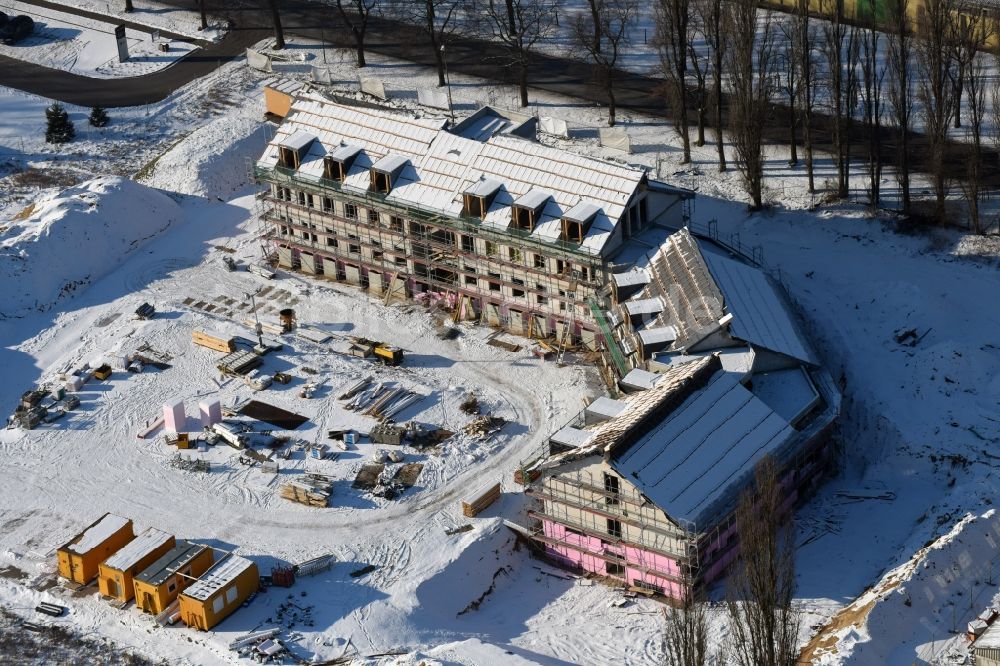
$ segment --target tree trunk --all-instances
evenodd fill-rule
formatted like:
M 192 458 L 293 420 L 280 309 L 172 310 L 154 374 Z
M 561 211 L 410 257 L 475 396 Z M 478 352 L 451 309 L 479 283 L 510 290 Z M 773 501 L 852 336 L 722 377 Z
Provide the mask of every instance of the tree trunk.
M 608 98 L 609 110 L 609 127 L 615 126 L 616 122 L 616 101 L 613 88 L 613 79 L 611 74 L 609 71 L 606 76 L 607 86 L 606 90 Z
M 797 143 L 797 113 L 795 107 L 794 95 L 789 101 L 789 115 L 788 119 L 790 154 L 789 165 L 794 167 L 798 164 Z
M 440 45 L 438 43 L 435 23 L 434 0 L 425 0 L 425 10 L 426 28 L 434 55 L 438 77 L 438 87 L 442 87 L 446 85 L 445 71 L 444 66 L 444 60 Z
M 509 26 L 510 35 L 517 35 L 517 25 L 514 4 L 513 0 L 505 0 Z
M 204 30 L 207 29 L 207 20 L 205 4 L 205 0 L 199 0 L 199 4 L 200 16 L 201 23 L 200 30 Z
M 278 4 L 278 0 L 269 0 L 275 32 L 275 41 L 274 50 L 281 50 L 285 48 L 285 43 Z
M 132 0 L 125 0 L 125 7 L 124 12 L 128 13 L 132 12 L 134 10 Z
M 699 104 L 697 112 L 697 138 L 696 145 L 700 147 L 704 146 L 706 142 L 705 135 L 705 131 L 707 111 L 706 106 L 704 103 L 704 93 L 702 93 L 703 97 L 701 102 Z
M 527 63 L 523 61 L 519 64 L 519 72 L 518 81 L 521 107 L 527 107 L 529 103 L 528 90 L 528 67 Z
M 355 42 L 357 65 L 360 69 L 366 66 L 364 43 L 364 35 L 359 31 L 355 31 Z

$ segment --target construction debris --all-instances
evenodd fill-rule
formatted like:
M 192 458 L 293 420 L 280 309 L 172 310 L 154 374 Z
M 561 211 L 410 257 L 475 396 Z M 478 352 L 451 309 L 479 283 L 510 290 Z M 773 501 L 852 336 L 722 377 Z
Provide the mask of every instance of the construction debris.
M 370 490 L 374 488 L 378 482 L 378 480 L 386 465 L 380 463 L 365 464 L 359 471 L 352 485 L 353 488 L 364 490 Z
M 308 473 L 300 480 L 291 481 L 282 487 L 281 494 L 285 499 L 310 506 L 325 507 L 329 505 L 329 498 L 332 492 L 333 478 L 324 475 Z
M 500 430 L 506 424 L 506 420 L 502 418 L 486 415 L 472 421 L 462 428 L 465 434 L 480 438 L 486 437 Z
M 60 617 L 66 612 L 67 608 L 63 606 L 46 602 L 42 602 L 34 609 L 38 612 L 54 617 Z
M 211 464 L 205 460 L 188 458 L 177 452 L 170 461 L 171 466 L 184 471 L 199 472 L 211 472 Z
M 377 569 L 377 565 L 370 564 L 353 571 L 348 575 L 353 578 L 357 578 L 365 575 Z
M 460 411 L 466 414 L 477 415 L 480 413 L 480 406 L 478 398 L 473 394 L 469 394 L 465 400 L 460 405 Z
M 140 307 L 135 310 L 135 314 L 138 319 L 143 320 L 147 320 L 152 318 L 155 314 L 155 307 L 148 303 L 143 303 Z
M 445 531 L 445 536 L 451 536 L 467 532 L 473 530 L 473 525 L 469 524 L 467 524 Z

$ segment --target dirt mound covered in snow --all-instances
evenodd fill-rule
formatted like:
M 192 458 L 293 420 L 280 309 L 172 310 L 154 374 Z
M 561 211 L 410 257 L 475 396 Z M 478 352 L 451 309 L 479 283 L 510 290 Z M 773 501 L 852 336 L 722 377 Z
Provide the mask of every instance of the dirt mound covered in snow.
M 153 187 L 189 195 L 225 197 L 247 185 L 249 181 L 247 158 L 255 161 L 263 151 L 273 129 L 258 118 L 240 117 L 221 117 L 189 134 L 158 158 L 148 173 L 140 177 L 141 181 Z
M 20 317 L 33 311 L 46 311 L 61 299 L 79 293 L 96 280 L 107 274 L 150 239 L 182 219 L 183 213 L 175 201 L 161 192 L 120 177 L 101 177 L 48 196 L 36 202 L 11 219 L 0 223 L 0 279 L 7 287 L 0 295 L 0 318 Z

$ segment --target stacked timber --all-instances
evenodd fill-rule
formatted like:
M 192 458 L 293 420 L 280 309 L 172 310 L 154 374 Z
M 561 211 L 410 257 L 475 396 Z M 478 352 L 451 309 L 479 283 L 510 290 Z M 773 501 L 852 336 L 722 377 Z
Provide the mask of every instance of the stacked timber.
M 500 497 L 501 491 L 499 482 L 494 484 L 484 486 L 467 498 L 462 501 L 462 505 L 463 515 L 467 517 L 474 517 L 494 503 Z
M 486 437 L 502 428 L 506 423 L 505 419 L 498 417 L 493 417 L 487 415 L 475 419 L 462 428 L 465 434 L 480 438 Z
M 213 350 L 227 353 L 235 351 L 236 347 L 234 338 L 215 333 L 198 330 L 192 332 L 192 340 L 195 344 L 206 347 Z
M 333 480 L 327 476 L 315 474 L 306 474 L 303 479 L 291 481 L 282 487 L 281 494 L 285 499 L 309 506 L 324 507 L 329 506 L 329 498 L 332 491 Z

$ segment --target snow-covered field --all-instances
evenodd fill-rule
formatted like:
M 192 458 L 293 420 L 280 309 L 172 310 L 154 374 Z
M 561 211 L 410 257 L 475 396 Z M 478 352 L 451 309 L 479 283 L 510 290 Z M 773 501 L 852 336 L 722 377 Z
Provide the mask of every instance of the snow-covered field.
M 0 45 L 0 54 L 28 62 L 91 77 L 102 78 L 128 77 L 144 75 L 167 67 L 196 48 L 195 44 L 188 41 L 161 39 L 154 42 L 153 29 L 145 31 L 126 28 L 129 56 L 125 62 L 120 62 L 115 33 L 116 22 L 96 20 L 15 0 L 0 0 L 0 10 L 12 17 L 21 14 L 29 15 L 36 24 L 31 36 L 14 45 Z M 169 45 L 167 51 L 160 50 L 160 43 Z
M 13 170 L 67 163 L 75 183 L 88 171 L 133 176 L 170 194 L 181 219 L 127 257 L 80 250 L 81 264 L 91 267 L 92 283 L 48 310 L 0 322 L 0 354 L 8 371 L 0 400 L 10 410 L 23 390 L 69 366 L 126 353 L 145 343 L 172 356 L 171 367 L 86 385 L 81 410 L 37 431 L 0 433 L 8 480 L 0 486 L 0 565 L 25 573 L 0 576 L 0 603 L 23 615 L 41 599 L 69 604 L 72 614 L 56 622 L 177 663 L 232 662 L 224 644 L 234 635 L 259 626 L 294 622 L 276 611 L 288 593 L 271 589 L 208 635 L 177 628 L 153 630 L 147 617 L 51 586 L 54 547 L 106 509 L 184 536 L 238 549 L 268 568 L 332 551 L 341 561 L 333 570 L 291 590 L 313 624 L 299 616 L 293 650 L 304 658 L 406 651 L 381 663 L 655 664 L 660 654 L 660 608 L 647 601 L 612 609 L 613 590 L 562 577 L 517 549 L 499 517 L 519 519 L 525 502 L 509 481 L 520 452 L 530 449 L 596 390 L 592 374 L 580 363 L 561 368 L 484 344 L 487 331 L 467 326 L 455 342 L 436 339 L 433 318 L 419 306 L 385 306 L 352 290 L 283 273 L 263 300 L 271 319 L 278 304 L 292 304 L 304 324 L 396 342 L 412 359 L 401 372 L 379 374 L 428 395 L 407 417 L 456 429 L 468 418 L 456 408 L 465 391 L 477 391 L 495 412 L 514 421 L 495 441 L 458 437 L 436 453 L 406 452 L 426 465 L 416 486 L 396 502 L 370 498 L 349 487 L 354 473 L 371 452 L 368 444 L 331 462 L 293 458 L 282 475 L 316 468 L 337 477 L 332 509 L 308 509 L 277 497 L 276 482 L 217 448 L 207 454 L 217 467 L 206 475 L 170 467 L 171 450 L 157 439 L 137 440 L 134 432 L 170 398 L 184 398 L 190 413 L 200 397 L 217 394 L 227 405 L 250 394 L 232 381 L 217 388 L 212 352 L 190 346 L 190 331 L 199 326 L 241 332 L 243 292 L 266 285 L 251 273 L 226 273 L 219 262 L 224 245 L 246 262 L 259 254 L 244 160 L 255 158 L 270 130 L 261 128 L 260 78 L 234 63 L 153 107 L 130 110 L 113 128 L 57 150 L 40 143 L 43 101 L 11 93 L 0 95 L 0 137 L 14 135 L 12 123 L 27 117 L 37 128 L 10 159 Z M 763 247 L 765 259 L 802 307 L 821 353 L 846 390 L 847 418 L 842 437 L 844 470 L 799 512 L 799 601 L 806 615 L 803 639 L 891 570 L 904 565 L 931 539 L 952 534 L 930 557 L 938 568 L 991 552 L 976 531 L 993 519 L 984 516 L 997 489 L 991 478 L 993 447 L 1000 440 L 996 294 L 1000 293 L 996 238 L 974 239 L 946 231 L 907 236 L 852 206 L 811 209 L 801 174 L 785 168 L 783 148 L 774 148 L 768 166 L 776 209 L 747 217 L 737 173 L 714 171 L 714 146 L 696 149 L 694 166 L 681 167 L 674 134 L 649 118 L 625 115 L 635 154 L 614 157 L 657 168 L 664 179 L 699 190 L 694 219 Z M 838 627 L 824 663 L 910 664 L 953 639 L 950 631 L 980 612 L 956 594 L 972 585 L 983 604 L 998 592 L 974 567 L 956 567 L 950 594 L 956 611 L 905 606 L 897 591 L 936 585 L 926 566 L 872 607 L 868 625 Z M 268 363 L 298 377 L 291 386 L 270 389 L 257 397 L 310 418 L 294 436 L 310 440 L 357 414 L 342 411 L 336 391 L 374 368 L 293 337 Z M 532 92 L 533 110 L 570 121 L 572 140 L 546 139 L 595 155 L 613 156 L 596 142 L 603 111 L 578 101 Z M 372 69 L 401 106 L 413 104 L 416 88 L 433 85 L 433 72 L 373 57 Z M 481 519 L 462 520 L 457 503 L 470 479 L 503 478 L 505 497 Z M 453 75 L 453 93 L 460 113 L 472 112 L 478 103 L 510 101 L 512 90 Z M 310 402 L 297 397 L 305 365 L 320 372 L 329 387 Z M 357 80 L 348 53 L 329 53 L 340 90 Z M 4 226 L 41 192 L 27 183 L 6 205 Z M 135 322 L 130 314 L 142 301 L 154 302 L 162 314 L 149 322 Z M 922 338 L 915 347 L 900 346 L 892 335 L 899 328 L 916 328 Z M 275 67 L 290 76 L 319 61 L 319 52 L 305 48 L 307 63 Z M 183 304 L 187 298 L 226 306 L 210 313 Z M 716 612 L 712 641 L 724 642 L 725 626 Z M 369 562 L 379 567 L 366 577 L 352 578 L 349 573 Z M 446 537 L 445 531 L 469 521 L 471 532 Z

